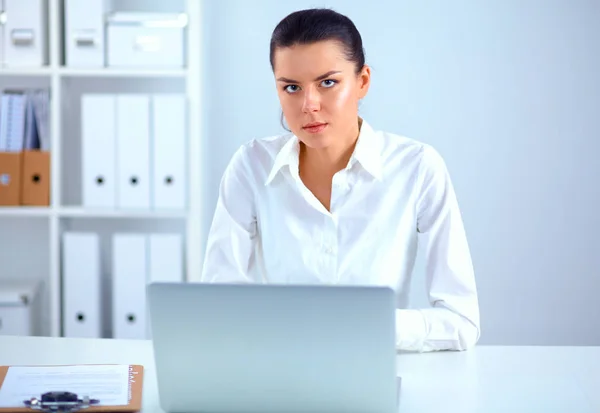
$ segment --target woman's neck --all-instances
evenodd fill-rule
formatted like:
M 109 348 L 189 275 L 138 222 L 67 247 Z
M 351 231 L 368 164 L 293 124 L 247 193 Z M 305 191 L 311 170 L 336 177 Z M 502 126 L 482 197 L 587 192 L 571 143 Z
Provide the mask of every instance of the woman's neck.
M 349 131 L 345 137 L 340 137 L 336 140 L 336 144 L 329 146 L 325 148 L 317 149 L 310 148 L 303 144 L 300 145 L 300 159 L 301 167 L 307 168 L 319 174 L 331 178 L 337 172 L 345 168 L 351 157 L 355 147 L 360 129 L 360 120 L 359 123 Z

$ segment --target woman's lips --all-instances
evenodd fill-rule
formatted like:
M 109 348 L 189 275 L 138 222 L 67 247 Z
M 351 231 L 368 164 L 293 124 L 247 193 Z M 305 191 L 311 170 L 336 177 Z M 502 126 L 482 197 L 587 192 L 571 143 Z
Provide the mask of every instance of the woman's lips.
M 327 123 L 312 123 L 304 126 L 303 129 L 308 132 L 313 134 L 322 132 L 327 126 Z

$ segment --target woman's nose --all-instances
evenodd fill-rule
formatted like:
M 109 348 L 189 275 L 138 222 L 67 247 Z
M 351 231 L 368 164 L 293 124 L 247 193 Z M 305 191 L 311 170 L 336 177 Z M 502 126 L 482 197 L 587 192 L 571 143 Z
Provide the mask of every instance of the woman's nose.
M 317 91 L 307 90 L 304 95 L 303 107 L 303 111 L 305 113 L 318 111 L 320 108 L 320 98 Z

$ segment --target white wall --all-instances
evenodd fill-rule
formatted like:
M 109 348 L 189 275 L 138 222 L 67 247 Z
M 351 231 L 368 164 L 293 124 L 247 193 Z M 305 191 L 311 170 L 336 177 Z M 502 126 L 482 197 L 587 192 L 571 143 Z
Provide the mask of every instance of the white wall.
M 483 333 L 480 343 L 497 344 L 600 345 L 600 219 L 597 212 L 600 201 L 600 35 L 600 1 L 508 0 L 491 2 L 431 0 L 369 2 L 342 0 L 325 3 L 297 0 L 221 0 L 204 2 L 205 74 L 205 181 L 204 193 L 208 207 L 204 220 L 206 229 L 210 223 L 220 176 L 232 153 L 240 144 L 252 138 L 281 132 L 278 103 L 268 59 L 270 34 L 277 22 L 292 10 L 314 6 L 330 6 L 352 18 L 363 35 L 368 62 L 373 68 L 373 86 L 360 111 L 374 127 L 402 134 L 434 145 L 446 159 L 458 194 L 473 255 L 480 295 Z M 415 271 L 414 306 L 425 304 L 422 262 Z

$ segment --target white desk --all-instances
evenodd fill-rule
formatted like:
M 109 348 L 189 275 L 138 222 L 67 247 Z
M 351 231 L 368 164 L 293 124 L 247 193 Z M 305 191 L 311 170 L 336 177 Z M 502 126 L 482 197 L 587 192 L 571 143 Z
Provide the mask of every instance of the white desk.
M 537 412 L 557 412 L 576 413 L 600 412 L 600 347 L 492 347 L 480 346 L 468 352 L 456 352 L 412 354 L 400 354 L 398 358 L 398 372 L 402 377 L 400 412 L 438 413 Z M 0 336 L 0 365 L 32 364 L 117 363 L 143 364 L 145 369 L 143 412 L 162 412 L 159 406 L 152 347 L 149 341 L 98 340 Z

